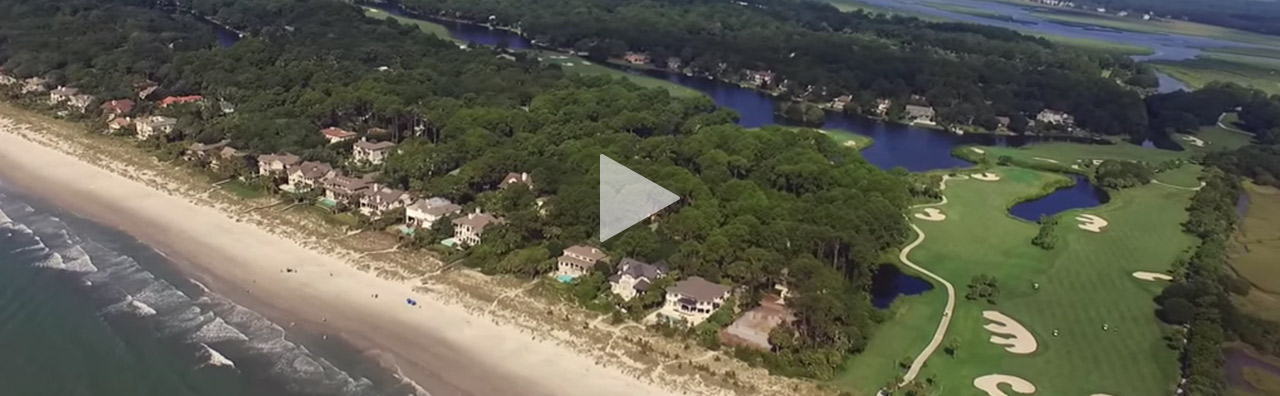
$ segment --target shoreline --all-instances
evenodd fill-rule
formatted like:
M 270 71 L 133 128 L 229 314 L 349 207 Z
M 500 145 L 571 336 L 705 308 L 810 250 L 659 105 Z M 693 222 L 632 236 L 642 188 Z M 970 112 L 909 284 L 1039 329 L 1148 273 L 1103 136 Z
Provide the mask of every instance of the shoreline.
M 0 176 L 25 193 L 75 214 L 125 232 L 170 257 L 178 271 L 224 296 L 260 312 L 278 323 L 292 321 L 348 341 L 353 346 L 431 390 L 432 395 L 479 395 L 502 394 L 541 395 L 661 395 L 673 393 L 614 369 L 603 367 L 591 358 L 509 326 L 497 325 L 496 320 L 469 312 L 466 308 L 441 301 L 440 296 L 423 295 L 411 283 L 386 279 L 358 269 L 339 257 L 311 249 L 217 208 L 197 204 L 191 198 L 174 195 L 97 166 L 81 158 L 30 140 L 18 122 L 5 119 L 0 124 Z M 420 304 L 410 308 L 404 298 L 414 298 Z M 296 273 L 284 273 L 285 267 L 298 269 Z

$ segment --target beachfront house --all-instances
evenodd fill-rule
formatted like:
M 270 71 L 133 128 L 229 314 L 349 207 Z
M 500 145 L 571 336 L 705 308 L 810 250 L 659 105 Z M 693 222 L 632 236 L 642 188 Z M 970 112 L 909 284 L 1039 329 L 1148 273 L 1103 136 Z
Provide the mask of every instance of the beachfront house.
M 386 187 L 378 189 L 368 189 L 360 198 L 360 205 L 359 212 L 371 218 L 379 218 L 403 208 L 411 201 L 411 197 L 406 192 L 399 190 Z
M 773 351 L 773 346 L 769 341 L 769 335 L 773 329 L 782 324 L 794 322 L 797 316 L 786 306 L 782 297 L 767 294 L 762 297 L 759 306 L 745 313 L 731 324 L 719 332 L 719 338 L 723 344 L 732 346 L 750 348 L 765 351 Z
M 365 139 L 362 139 L 354 144 L 352 153 L 354 160 L 358 163 L 377 165 L 382 164 L 387 156 L 395 145 L 394 143 L 385 141 L 381 142 L 371 142 Z
M 666 301 L 663 308 L 658 313 L 658 318 L 669 323 L 682 323 L 689 326 L 695 326 L 706 320 L 713 313 L 720 308 L 726 299 L 730 296 L 731 287 L 710 282 L 700 277 L 695 276 L 678 282 L 674 285 L 666 289 Z
M 323 187 L 325 191 L 325 197 L 329 204 L 342 204 L 351 206 L 355 206 L 359 205 L 361 196 L 372 186 L 368 179 L 347 176 L 339 174 L 333 176 L 323 180 Z
M 487 213 L 482 213 L 477 210 L 477 212 L 468 214 L 453 220 L 454 226 L 454 237 L 457 243 L 467 246 L 474 246 L 481 243 L 483 233 L 489 226 L 503 223 L 504 219 L 492 215 Z
M 146 140 L 156 136 L 165 135 L 172 133 L 177 124 L 177 119 L 171 117 L 159 116 L 152 116 L 139 119 L 135 121 L 136 137 L 140 140 Z
M 48 80 L 38 77 L 33 77 L 22 80 L 23 85 L 21 91 L 22 94 L 37 93 L 44 92 L 48 90 L 47 86 Z
M 123 130 L 132 126 L 133 126 L 133 120 L 129 117 L 116 117 L 107 122 L 107 133 L 115 133 Z
M 192 143 L 184 153 L 184 158 L 190 161 L 203 161 L 211 159 L 212 155 L 230 143 L 230 140 L 225 139 L 212 144 L 197 143 Z
M 15 85 L 19 83 L 18 79 L 6 73 L 4 69 L 0 66 L 0 85 L 8 86 Z
M 1064 112 L 1049 109 L 1045 109 L 1036 115 L 1036 121 L 1047 124 L 1056 125 L 1073 126 L 1075 122 L 1074 117 Z
M 629 258 L 623 258 L 616 267 L 616 273 L 609 278 L 612 292 L 624 300 L 629 300 L 648 291 L 653 282 L 666 275 L 670 267 L 663 261 L 653 264 L 643 262 Z
M 198 102 L 203 100 L 203 97 L 199 95 L 191 95 L 187 96 L 172 96 L 163 98 L 160 102 L 160 108 L 166 108 L 170 106 L 182 104 Z
M 330 144 L 334 144 L 354 138 L 357 134 L 337 127 L 331 127 L 321 130 L 321 133 Z
M 79 89 L 68 87 L 59 87 L 49 92 L 48 104 L 55 105 L 70 101 L 72 97 L 79 94 Z
M 432 227 L 437 221 L 445 217 L 459 213 L 462 207 L 444 198 L 438 197 L 431 197 L 433 198 L 423 199 L 406 206 L 406 225 L 411 228 L 428 229 Z
M 114 119 L 121 116 L 125 116 L 131 114 L 136 105 L 135 101 L 128 99 L 105 101 L 99 108 L 108 120 Z
M 300 193 L 304 193 L 310 191 L 320 185 L 322 181 L 335 175 L 334 169 L 329 165 L 324 163 L 307 161 L 289 169 L 288 172 L 288 183 L 281 186 L 281 189 L 289 192 Z
M 597 248 L 592 246 L 575 245 L 564 249 L 562 255 L 558 260 L 557 277 L 563 281 L 579 277 L 590 272 L 596 263 L 607 258 L 606 254 Z
M 212 159 L 211 167 L 216 170 L 229 170 L 234 171 L 238 169 L 242 169 L 249 166 L 248 159 L 248 153 L 229 146 L 223 146 Z M 235 172 L 238 176 L 242 177 L 245 175 Z
M 135 92 L 138 98 L 145 101 L 150 95 L 156 91 L 159 87 L 157 83 L 149 80 L 145 80 L 134 83 L 133 86 Z
M 511 185 L 520 184 L 526 185 L 532 188 L 533 186 L 533 182 L 530 176 L 527 172 L 517 173 L 512 172 L 507 174 L 498 185 L 499 188 L 506 188 Z
M 289 169 L 301 163 L 300 157 L 290 154 L 269 154 L 259 155 L 257 159 L 258 165 L 258 175 L 266 177 L 277 177 L 286 176 Z
M 936 114 L 935 110 L 931 107 L 927 106 L 911 105 L 906 105 L 904 116 L 906 121 L 911 123 L 928 124 L 934 124 L 934 118 Z

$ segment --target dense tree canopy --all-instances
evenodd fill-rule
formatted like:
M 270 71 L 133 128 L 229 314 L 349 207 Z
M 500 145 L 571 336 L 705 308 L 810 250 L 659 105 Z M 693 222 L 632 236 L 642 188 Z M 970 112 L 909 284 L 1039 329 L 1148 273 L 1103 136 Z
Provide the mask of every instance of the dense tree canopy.
M 139 112 L 158 111 L 181 119 L 178 133 L 168 137 L 170 147 L 229 138 L 232 146 L 257 154 L 286 151 L 337 164 L 350 151 L 350 143 L 329 145 L 317 131 L 338 125 L 371 138 L 401 143 L 386 164 L 381 181 L 425 195 L 438 195 L 500 215 L 507 221 L 486 231 L 484 243 L 472 249 L 467 261 L 487 272 L 532 276 L 547 273 L 561 248 L 595 239 L 598 155 L 607 154 L 683 197 L 659 216 L 655 228 L 639 227 L 604 246 L 637 257 L 668 260 L 676 272 L 731 284 L 747 291 L 768 289 L 785 282 L 795 293 L 793 306 L 799 319 L 790 328 L 794 343 L 779 355 L 801 375 L 830 376 L 848 353 L 863 349 L 876 317 L 866 291 L 871 269 L 884 251 L 900 244 L 907 234 L 903 212 L 910 198 L 905 179 L 868 165 L 854 149 L 842 146 L 817 131 L 770 128 L 748 131 L 734 125 L 736 113 L 716 108 L 708 97 L 674 98 L 662 89 L 646 89 L 609 77 L 572 78 L 522 55 L 511 61 L 486 48 L 464 50 L 407 26 L 364 17 L 358 6 L 336 1 L 200 0 L 182 5 L 135 0 L 0 0 L 0 58 L 7 72 L 22 77 L 43 76 L 109 99 L 133 96 L 136 82 L 153 81 L 161 87 L 157 95 L 196 94 L 234 106 L 234 113 L 194 104 L 159 109 L 145 102 Z M 210 26 L 188 13 L 209 17 L 249 35 L 229 48 L 217 47 Z M 507 172 L 530 172 L 535 185 L 494 189 Z M 48 26 L 59 26 L 59 35 L 48 34 Z
M 630 51 L 645 52 L 656 66 L 667 67 L 669 58 L 679 59 L 681 68 L 734 81 L 745 80 L 748 71 L 772 70 L 777 76 L 766 88 L 780 87 L 786 96 L 820 102 L 849 93 L 862 108 L 879 98 L 893 98 L 902 103 L 917 95 L 938 109 L 938 121 L 950 124 L 994 123 L 995 116 L 1033 115 L 1046 108 L 1071 112 L 1081 127 L 1103 134 L 1145 134 L 1147 122 L 1138 93 L 1117 83 L 1138 72 L 1132 61 L 1124 57 L 1082 53 L 1010 30 L 971 24 L 928 22 L 913 18 L 841 12 L 827 3 L 791 0 L 758 0 L 750 2 L 695 0 L 403 0 L 404 6 L 424 14 L 449 16 L 513 27 L 547 45 L 589 52 L 598 57 L 619 57 Z M 1108 69 L 1116 80 L 1099 77 Z

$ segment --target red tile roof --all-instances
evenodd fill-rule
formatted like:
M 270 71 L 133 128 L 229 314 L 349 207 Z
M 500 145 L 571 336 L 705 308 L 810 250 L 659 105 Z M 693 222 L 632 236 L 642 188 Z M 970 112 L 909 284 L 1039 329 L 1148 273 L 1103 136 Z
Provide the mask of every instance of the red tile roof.
M 162 99 L 160 103 L 162 107 L 168 107 L 169 105 L 186 103 L 203 100 L 203 97 L 199 95 L 190 95 L 192 96 L 168 97 Z
M 114 100 L 103 103 L 100 108 L 105 112 L 113 114 L 126 114 L 132 112 L 136 104 L 135 102 L 129 99 L 123 99 L 121 100 Z

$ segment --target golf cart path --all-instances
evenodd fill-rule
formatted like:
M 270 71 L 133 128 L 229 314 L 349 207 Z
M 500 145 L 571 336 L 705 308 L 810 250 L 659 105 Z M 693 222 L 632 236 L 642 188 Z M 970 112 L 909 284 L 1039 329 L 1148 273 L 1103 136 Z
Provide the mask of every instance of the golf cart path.
M 947 300 L 942 317 L 933 337 L 924 349 L 914 360 L 903 378 L 902 384 L 904 385 L 914 380 L 925 363 L 941 344 L 949 327 L 956 300 L 956 293 L 953 285 L 943 278 L 927 270 L 913 262 L 908 257 L 911 251 L 925 241 L 926 237 L 925 233 L 914 223 L 908 222 L 918 236 L 914 241 L 902 249 L 898 257 L 902 263 L 912 269 L 940 283 L 945 287 L 947 294 Z M 939 206 L 945 205 L 948 201 L 944 193 L 941 202 L 915 205 L 911 208 Z M 939 189 L 945 192 L 946 182 L 951 179 L 959 179 L 944 176 Z

